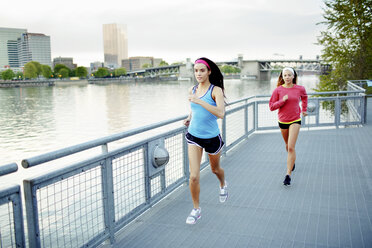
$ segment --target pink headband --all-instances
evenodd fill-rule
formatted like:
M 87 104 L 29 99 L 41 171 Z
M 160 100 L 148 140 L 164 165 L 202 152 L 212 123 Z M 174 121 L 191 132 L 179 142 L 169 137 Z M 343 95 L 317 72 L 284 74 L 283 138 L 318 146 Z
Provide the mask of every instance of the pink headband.
M 195 64 L 201 63 L 207 66 L 207 67 L 210 71 L 211 69 L 207 62 L 201 59 L 199 59 L 195 61 Z

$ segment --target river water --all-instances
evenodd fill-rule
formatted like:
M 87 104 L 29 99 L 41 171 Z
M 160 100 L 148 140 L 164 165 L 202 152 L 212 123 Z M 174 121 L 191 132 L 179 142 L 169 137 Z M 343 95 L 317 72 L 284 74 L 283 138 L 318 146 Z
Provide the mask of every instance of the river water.
M 110 83 L 105 85 L 89 84 L 83 82 L 73 83 L 59 83 L 51 87 L 0 88 L 0 165 L 15 162 L 21 167 L 21 160 L 47 152 L 125 131 L 135 128 L 188 114 L 190 110 L 187 98 L 188 90 L 194 83 L 182 81 L 172 82 Z M 269 81 L 225 80 L 225 92 L 228 102 L 254 95 L 270 94 L 276 86 L 276 77 Z M 312 92 L 319 80 L 316 75 L 299 76 L 299 84 L 305 86 L 308 92 Z M 24 173 L 25 169 L 19 168 L 18 175 Z

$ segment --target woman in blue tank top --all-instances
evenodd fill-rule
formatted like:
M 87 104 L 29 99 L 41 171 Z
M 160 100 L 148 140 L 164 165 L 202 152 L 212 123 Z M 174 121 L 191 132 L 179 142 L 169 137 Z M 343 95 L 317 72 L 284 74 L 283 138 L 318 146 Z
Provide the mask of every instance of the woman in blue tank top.
M 225 202 L 228 197 L 227 184 L 225 180 L 224 170 L 220 167 L 220 153 L 224 143 L 221 137 L 217 121 L 218 118 L 224 118 L 225 111 L 224 90 L 223 77 L 217 65 L 212 61 L 204 57 L 196 60 L 194 66 L 194 74 L 198 84 L 190 88 L 189 93 L 189 99 L 191 107 L 191 111 L 187 119 L 184 120 L 184 124 L 189 127 L 186 135 L 186 139 L 188 143 L 189 164 L 190 172 L 190 181 L 189 185 L 193 204 L 193 208 L 186 220 L 186 224 L 195 224 L 197 220 L 201 217 L 201 209 L 199 205 L 200 183 L 200 167 L 203 150 L 208 153 L 211 168 L 212 172 L 216 175 L 220 183 L 219 188 L 219 199 L 221 203 Z

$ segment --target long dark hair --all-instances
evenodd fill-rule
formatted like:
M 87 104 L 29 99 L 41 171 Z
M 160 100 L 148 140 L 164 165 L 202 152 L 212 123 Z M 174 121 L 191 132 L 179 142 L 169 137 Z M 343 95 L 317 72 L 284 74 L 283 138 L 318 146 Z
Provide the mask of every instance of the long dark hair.
M 281 71 L 281 72 L 278 79 L 277 86 L 278 87 L 284 84 L 285 83 L 283 77 L 283 71 Z M 294 77 L 292 82 L 294 83 L 292 84 L 297 84 L 297 75 L 296 71 L 292 68 L 294 72 Z
M 199 60 L 203 60 L 208 63 L 209 67 L 210 65 L 211 74 L 209 75 L 209 79 L 210 83 L 221 88 L 223 92 L 223 93 L 225 97 L 224 88 L 223 76 L 219 68 L 214 62 L 207 58 L 203 57 L 196 59 Z M 209 70 L 208 66 L 207 69 Z

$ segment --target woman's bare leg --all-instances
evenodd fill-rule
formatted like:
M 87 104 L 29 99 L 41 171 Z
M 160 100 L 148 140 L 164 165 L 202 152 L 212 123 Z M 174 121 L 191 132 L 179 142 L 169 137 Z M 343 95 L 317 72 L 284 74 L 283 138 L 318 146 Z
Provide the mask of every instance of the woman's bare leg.
M 289 132 L 287 145 L 286 145 L 288 153 L 287 162 L 287 175 L 291 175 L 292 170 L 296 159 L 296 156 L 295 147 L 299 132 L 301 125 L 299 124 L 293 124 L 288 128 Z
M 224 170 L 221 168 L 220 163 L 220 153 L 213 155 L 209 154 L 209 159 L 212 172 L 215 174 L 220 182 L 220 186 L 221 188 L 224 186 L 225 182 Z
M 189 165 L 190 171 L 190 181 L 189 186 L 193 203 L 193 205 L 195 209 L 199 208 L 199 204 L 200 184 L 200 166 L 203 150 L 202 148 L 195 145 L 192 145 L 188 144 Z

